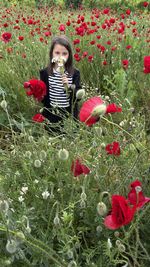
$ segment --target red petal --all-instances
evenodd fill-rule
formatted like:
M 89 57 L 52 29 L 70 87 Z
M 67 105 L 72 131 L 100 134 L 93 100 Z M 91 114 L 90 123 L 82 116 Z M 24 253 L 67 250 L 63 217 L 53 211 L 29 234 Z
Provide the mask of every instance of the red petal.
M 38 122 L 42 122 L 46 119 L 45 118 L 42 114 L 38 113 L 39 114 L 34 115 L 32 118 L 33 121 Z
M 112 215 L 109 215 L 105 217 L 104 224 L 106 227 L 112 230 L 113 230 L 117 229 L 122 226 L 117 224 L 113 221 L 113 219 Z
M 79 159 L 75 160 L 77 161 L 73 161 L 71 168 L 71 170 L 73 173 L 75 177 L 76 177 L 82 174 L 83 172 L 81 165 L 79 161 Z
M 30 87 L 30 83 L 28 82 L 24 82 L 24 88 L 29 88 Z
M 83 164 L 82 165 L 82 169 L 84 174 L 88 174 L 90 171 L 90 169 L 88 167 Z
M 121 112 L 122 110 L 122 108 L 117 106 L 117 105 L 113 103 L 111 104 L 110 104 L 107 106 L 106 113 L 110 113 Z
M 133 188 L 134 188 L 138 186 L 142 187 L 142 183 L 138 180 L 136 180 L 129 185 Z
M 99 117 L 93 116 L 91 115 L 94 108 L 99 105 L 103 104 L 103 102 L 101 98 L 96 96 L 97 97 L 93 97 L 89 99 L 85 102 L 83 104 L 80 110 L 79 117 L 79 118 L 81 122 L 85 122 L 87 126 L 90 126 L 95 123 L 99 120 Z
M 26 92 L 26 95 L 29 96 L 33 95 L 33 92 L 30 90 Z

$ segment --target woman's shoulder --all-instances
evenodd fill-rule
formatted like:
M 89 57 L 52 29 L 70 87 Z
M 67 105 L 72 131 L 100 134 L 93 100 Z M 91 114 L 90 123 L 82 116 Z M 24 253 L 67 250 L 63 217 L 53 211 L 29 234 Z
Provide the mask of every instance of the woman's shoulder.
M 80 70 L 76 68 L 74 68 L 74 74 L 72 75 L 76 76 L 74 75 L 79 75 L 80 74 Z
M 40 69 L 39 72 L 45 74 L 43 73 L 47 74 L 48 72 L 47 73 L 48 69 L 47 67 L 44 68 Z

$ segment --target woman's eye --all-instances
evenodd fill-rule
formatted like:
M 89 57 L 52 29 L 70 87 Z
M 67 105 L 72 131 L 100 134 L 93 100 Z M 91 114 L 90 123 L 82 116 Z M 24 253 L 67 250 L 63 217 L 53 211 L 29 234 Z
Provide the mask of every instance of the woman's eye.
M 67 55 L 67 52 L 64 52 L 63 55 Z
M 61 53 L 57 51 L 57 52 L 54 53 L 59 54 Z

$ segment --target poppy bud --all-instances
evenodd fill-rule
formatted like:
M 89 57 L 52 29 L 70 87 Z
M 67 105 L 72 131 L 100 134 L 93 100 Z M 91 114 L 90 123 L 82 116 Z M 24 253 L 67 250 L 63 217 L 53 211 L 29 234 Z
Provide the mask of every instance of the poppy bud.
M 81 89 L 77 91 L 76 96 L 77 99 L 82 99 L 85 95 L 85 90 L 83 89 Z
M 5 110 L 7 107 L 7 102 L 4 100 L 2 100 L 0 104 L 1 107 Z
M 56 215 L 53 222 L 54 222 L 54 225 L 57 226 L 60 224 L 60 220 L 57 213 Z
M 0 211 L 5 212 L 7 212 L 9 208 L 9 205 L 7 201 L 5 200 L 0 200 Z
M 92 112 L 92 116 L 97 116 L 104 115 L 105 114 L 107 109 L 105 104 L 101 104 L 101 105 L 96 106 Z
M 59 159 L 63 160 L 67 160 L 69 156 L 69 153 L 66 149 L 62 148 L 64 149 L 60 149 L 58 153 L 58 155 Z
M 41 151 L 39 156 L 41 160 L 42 160 L 46 159 L 47 154 L 46 153 L 43 149 L 42 151 Z
M 97 211 L 99 215 L 104 216 L 107 212 L 107 208 L 105 204 L 106 203 L 100 202 L 99 202 L 97 206 Z
M 138 193 L 142 191 L 142 187 L 140 186 L 136 186 L 135 189 L 136 193 Z
M 6 250 L 11 254 L 15 253 L 17 249 L 17 245 L 15 241 L 16 240 L 11 239 L 11 240 L 12 241 L 8 240 L 6 246 Z
M 123 244 L 119 244 L 121 245 L 118 245 L 118 250 L 121 252 L 125 252 L 125 250 L 126 250 L 124 245 Z

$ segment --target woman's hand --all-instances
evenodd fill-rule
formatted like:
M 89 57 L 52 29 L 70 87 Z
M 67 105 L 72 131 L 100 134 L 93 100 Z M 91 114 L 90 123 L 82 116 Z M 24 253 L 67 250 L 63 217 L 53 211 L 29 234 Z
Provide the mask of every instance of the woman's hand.
M 62 77 L 62 82 L 63 84 L 67 84 L 67 86 L 69 86 L 69 82 L 66 74 L 63 74 Z

